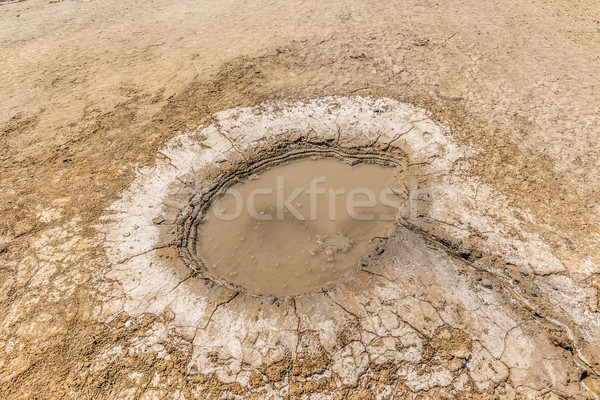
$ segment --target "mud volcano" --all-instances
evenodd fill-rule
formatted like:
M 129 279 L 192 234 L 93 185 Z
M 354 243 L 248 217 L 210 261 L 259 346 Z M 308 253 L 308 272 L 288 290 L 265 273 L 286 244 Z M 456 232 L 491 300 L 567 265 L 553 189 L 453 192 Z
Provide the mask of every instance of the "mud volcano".
M 136 179 L 107 212 L 101 237 L 113 266 L 106 276 L 115 284 L 107 288 L 107 300 L 99 318 L 109 319 L 121 311 L 133 318 L 160 317 L 147 341 L 152 348 L 176 347 L 186 354 L 186 376 L 195 378 L 194 393 L 203 398 L 243 398 L 249 394 L 258 398 L 341 398 L 356 392 L 382 399 L 403 396 L 470 398 L 477 396 L 496 398 L 534 397 L 551 387 L 553 392 L 573 398 L 589 398 L 597 387 L 595 339 L 597 330 L 584 287 L 566 273 L 566 268 L 539 237 L 522 228 L 529 215 L 506 204 L 501 193 L 461 172 L 461 164 L 476 151 L 454 143 L 450 129 L 429 119 L 427 111 L 391 99 L 330 97 L 304 102 L 273 102 L 216 113 L 214 122 L 176 137 L 157 153 L 156 165 L 140 170 Z

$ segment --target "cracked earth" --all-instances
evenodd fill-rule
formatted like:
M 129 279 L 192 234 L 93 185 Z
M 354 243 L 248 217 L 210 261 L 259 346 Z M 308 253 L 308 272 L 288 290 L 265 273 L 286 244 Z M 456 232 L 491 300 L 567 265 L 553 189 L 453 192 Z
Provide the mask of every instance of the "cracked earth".
M 593 399 L 600 395 L 600 229 L 600 139 L 599 76 L 600 8 L 579 3 L 515 1 L 500 5 L 485 1 L 341 3 L 189 2 L 37 1 L 0 1 L 0 166 L 0 398 L 153 399 L 397 399 L 402 398 Z M 334 153 L 391 160 L 400 168 L 402 207 L 393 231 L 350 278 L 314 292 L 288 298 L 249 295 L 221 284 L 189 266 L 185 232 L 202 202 L 229 178 L 267 159 Z

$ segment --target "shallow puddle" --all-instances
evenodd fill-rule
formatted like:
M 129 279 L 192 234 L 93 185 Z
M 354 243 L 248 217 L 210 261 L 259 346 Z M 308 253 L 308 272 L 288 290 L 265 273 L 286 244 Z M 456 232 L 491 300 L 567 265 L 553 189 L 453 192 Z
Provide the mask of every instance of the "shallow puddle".
M 204 264 L 209 274 L 220 280 L 244 288 L 248 293 L 287 297 L 326 287 L 358 269 L 361 260 L 374 251 L 380 237 L 384 237 L 392 227 L 401 202 L 396 194 L 397 169 L 390 166 L 362 163 L 351 165 L 335 158 L 297 160 L 275 166 L 233 185 L 212 204 L 197 229 L 196 253 Z

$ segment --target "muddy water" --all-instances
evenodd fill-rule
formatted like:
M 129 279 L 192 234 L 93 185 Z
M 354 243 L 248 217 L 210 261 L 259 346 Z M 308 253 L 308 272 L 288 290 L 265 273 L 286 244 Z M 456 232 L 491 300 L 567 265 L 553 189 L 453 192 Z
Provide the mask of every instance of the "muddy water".
M 380 238 L 393 228 L 393 221 L 401 202 L 393 192 L 398 172 L 394 167 L 361 163 L 353 166 L 334 158 L 298 160 L 275 166 L 234 185 L 212 204 L 198 228 L 196 254 L 200 257 L 210 274 L 219 279 L 243 288 L 252 293 L 282 297 L 296 295 L 327 286 L 341 279 L 358 268 L 360 260 L 372 253 Z

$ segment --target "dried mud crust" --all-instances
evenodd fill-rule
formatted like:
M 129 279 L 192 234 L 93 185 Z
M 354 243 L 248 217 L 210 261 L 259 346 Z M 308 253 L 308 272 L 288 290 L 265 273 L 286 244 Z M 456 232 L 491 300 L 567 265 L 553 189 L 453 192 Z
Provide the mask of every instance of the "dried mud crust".
M 446 396 L 538 397 L 551 392 L 556 396 L 588 398 L 595 379 L 594 352 L 587 344 L 594 333 L 595 317 L 580 308 L 587 300 L 581 286 L 564 273 L 553 272 L 561 267 L 544 243 L 532 236 L 516 237 L 511 234 L 524 215 L 506 207 L 501 195 L 482 183 L 453 176 L 454 164 L 474 150 L 456 144 L 448 128 L 432 122 L 424 110 L 394 100 L 353 97 L 330 97 L 304 102 L 268 102 L 254 107 L 230 109 L 216 114 L 215 122 L 174 138 L 160 152 L 155 166 L 140 170 L 135 181 L 111 207 L 98 228 L 112 267 L 105 276 L 113 282 L 104 289 L 106 298 L 95 317 L 109 321 L 124 312 L 135 320 L 149 314 L 169 318 L 154 340 L 167 341 L 172 334 L 188 342 L 188 374 L 209 377 L 223 385 L 219 397 L 238 387 L 233 395 L 267 397 L 342 397 L 361 390 L 377 398 L 417 394 L 432 397 Z M 391 154 L 404 173 L 404 197 L 408 203 L 397 230 L 355 276 L 325 290 L 288 299 L 249 296 L 191 272 L 179 255 L 181 230 L 199 202 L 242 165 L 252 165 L 255 159 L 292 148 L 316 148 L 324 146 L 352 154 Z M 474 195 L 487 204 L 483 210 L 470 200 Z M 211 389 L 198 385 L 195 395 L 207 395 Z M 459 219 L 469 221 L 469 229 L 462 228 Z M 555 308 L 556 301 L 563 301 L 561 314 Z M 141 340 L 149 345 L 154 339 Z
M 186 20 L 169 20 L 169 30 L 156 29 L 155 19 L 137 18 L 146 8 L 133 7 L 134 19 L 77 32 L 67 25 L 45 41 L 25 40 L 38 25 L 18 24 L 17 41 L 1 51 L 5 62 L 0 143 L 1 180 L 0 293 L 1 304 L 0 397 L 7 398 L 267 398 L 272 387 L 277 395 L 349 398 L 385 397 L 443 397 L 536 397 L 547 398 L 587 396 L 579 387 L 569 386 L 582 377 L 587 381 L 599 367 L 597 343 L 598 277 L 598 114 L 595 89 L 598 74 L 596 9 L 568 3 L 517 1 L 496 7 L 494 2 L 449 2 L 424 9 L 421 2 L 408 3 L 401 11 L 383 5 L 357 9 L 355 4 L 345 3 L 339 19 L 326 12 L 310 14 L 327 28 L 310 37 L 285 36 L 278 44 L 261 39 L 250 49 L 245 41 L 231 41 L 232 56 L 223 57 L 222 43 L 236 34 L 221 36 L 224 29 L 214 29 L 207 41 L 218 45 L 184 49 L 163 41 L 167 31 L 198 26 L 198 9 Z M 440 246 L 461 268 L 456 269 L 462 287 L 436 270 L 425 279 L 417 273 L 406 277 L 407 310 L 425 310 L 427 326 L 435 326 L 430 310 L 456 309 L 455 329 L 443 328 L 437 341 L 429 331 L 422 333 L 422 360 L 457 359 L 440 370 L 451 372 L 470 351 L 466 369 L 448 386 L 441 378 L 432 388 L 415 386 L 418 381 L 432 376 L 426 366 L 409 376 L 394 364 L 368 362 L 356 384 L 339 384 L 342 374 L 330 371 L 333 364 L 351 354 L 363 354 L 352 331 L 368 337 L 374 309 L 358 312 L 339 299 L 335 300 L 361 321 L 345 327 L 335 343 L 318 341 L 305 324 L 287 333 L 300 332 L 297 350 L 265 362 L 250 373 L 247 386 L 224 382 L 217 372 L 199 375 L 194 369 L 194 327 L 173 327 L 177 314 L 168 307 L 161 312 L 123 307 L 121 283 L 105 276 L 116 264 L 105 255 L 105 240 L 96 240 L 98 218 L 133 182 L 136 168 L 155 166 L 158 152 L 173 137 L 214 121 L 216 112 L 238 106 L 251 106 L 274 98 L 292 101 L 333 95 L 388 97 L 418 105 L 432 112 L 431 120 L 446 122 L 460 146 L 472 146 L 477 154 L 455 161 L 454 175 L 489 185 L 495 194 L 477 190 L 463 198 L 479 210 L 488 207 L 487 200 L 500 198 L 528 221 L 506 233 L 526 242 L 523 232 L 546 244 L 565 269 L 543 266 L 544 257 L 531 256 L 528 267 L 506 260 L 497 252 L 444 233 L 445 218 L 420 233 L 414 240 L 434 234 L 433 247 Z M 438 299 L 447 292 L 466 299 L 471 290 L 483 295 L 501 290 L 487 272 L 471 277 L 466 261 L 500 273 L 516 296 L 500 299 L 501 309 L 513 304 L 529 323 L 505 325 L 485 296 L 470 307 L 457 300 Z M 281 17 L 262 20 L 242 8 L 243 17 L 231 25 L 267 36 L 262 27 L 278 20 L 298 31 L 283 7 L 273 3 Z M 504 338 L 508 373 L 495 361 L 473 365 L 474 356 L 499 358 L 500 340 L 480 347 L 471 327 L 482 324 L 486 338 Z M 216 303 L 206 306 L 216 318 L 243 298 L 226 292 Z M 562 378 L 539 390 L 529 372 Z M 152 251 L 162 260 L 178 258 L 169 246 Z M 218 349 L 209 354 L 210 361 L 224 365 L 230 359 Z M 178 11 L 159 14 L 165 19 L 183 16 L 192 6 L 188 3 Z M 79 16 L 95 17 L 85 5 L 103 11 L 92 2 L 80 4 Z M 532 336 L 540 341 L 531 356 L 520 344 L 530 344 Z M 497 378 L 468 378 L 472 369 L 493 376 L 499 370 Z M 11 10 L 19 4 L 4 4 L 5 17 L 18 21 Z M 588 373 L 575 364 L 578 351 L 583 353 Z M 247 341 L 261 344 L 265 336 L 252 333 Z M 449 355 L 445 343 L 456 343 L 457 355 Z M 569 373 L 548 371 L 559 365 L 571 368 Z M 469 221 L 447 224 L 470 230 Z M 570 329 L 559 328 L 541 315 L 565 324 Z M 127 23 L 144 33 L 133 38 Z M 520 362 L 539 355 L 535 366 Z M 483 390 L 476 385 L 500 381 Z M 391 276 L 375 271 L 383 282 Z M 389 323 L 389 313 L 376 318 Z M 379 259 L 391 254 L 387 247 Z M 491 224 L 482 234 L 499 226 Z

